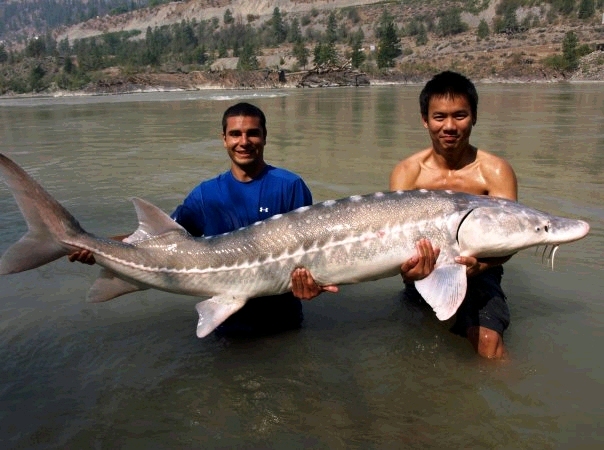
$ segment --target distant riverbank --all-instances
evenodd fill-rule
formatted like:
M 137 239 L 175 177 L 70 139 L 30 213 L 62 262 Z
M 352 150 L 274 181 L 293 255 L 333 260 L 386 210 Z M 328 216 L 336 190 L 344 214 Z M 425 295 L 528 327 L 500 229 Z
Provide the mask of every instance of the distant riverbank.
M 236 90 L 253 89 L 268 89 L 323 88 L 349 86 L 362 87 L 398 84 L 424 84 L 434 73 L 407 73 L 396 71 L 375 75 L 353 70 L 311 71 L 289 72 L 268 70 L 238 71 L 234 70 L 157 73 L 153 72 L 128 75 L 121 74 L 119 70 L 107 71 L 105 76 L 87 85 L 84 89 L 75 91 L 63 90 L 57 88 L 35 93 L 1 95 L 0 98 L 65 97 L 70 96 L 119 95 L 136 93 L 230 89 Z M 499 76 L 481 77 L 471 77 L 475 83 L 492 84 L 499 83 L 504 84 L 557 83 L 561 82 L 582 83 L 604 82 L 604 70 L 593 73 L 584 73 L 580 70 L 570 75 L 556 72 L 503 77 Z M 604 52 L 596 52 L 603 54 L 595 56 L 604 57 Z

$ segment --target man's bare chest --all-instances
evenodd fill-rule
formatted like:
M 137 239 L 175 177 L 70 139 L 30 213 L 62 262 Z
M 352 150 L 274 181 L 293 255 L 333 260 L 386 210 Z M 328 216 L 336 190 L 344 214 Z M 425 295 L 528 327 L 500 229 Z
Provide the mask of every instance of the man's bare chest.
M 416 185 L 417 189 L 449 190 L 468 193 L 478 195 L 488 194 L 489 190 L 485 180 L 479 173 L 468 171 L 456 171 L 434 170 L 431 170 L 422 172 L 417 180 Z

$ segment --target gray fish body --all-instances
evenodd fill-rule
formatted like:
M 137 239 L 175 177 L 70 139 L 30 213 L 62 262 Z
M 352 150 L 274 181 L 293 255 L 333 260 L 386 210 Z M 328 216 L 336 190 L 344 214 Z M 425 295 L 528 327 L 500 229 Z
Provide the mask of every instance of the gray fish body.
M 557 245 L 579 239 L 587 234 L 589 227 L 586 222 L 553 216 L 504 199 L 441 191 L 405 191 L 374 194 L 324 202 L 273 217 L 233 232 L 206 238 L 193 238 L 160 209 L 140 199 L 134 199 L 140 226 L 125 243 L 99 238 L 84 231 L 70 214 L 16 164 L 0 154 L 0 169 L 27 221 L 29 231 L 22 239 L 7 250 L 0 261 L 0 274 L 12 273 L 35 268 L 78 249 L 87 249 L 93 252 L 96 260 L 104 269 L 89 293 L 90 301 L 104 301 L 129 292 L 149 288 L 190 295 L 212 297 L 196 305 L 200 316 L 197 333 L 201 338 L 209 333 L 250 298 L 281 293 L 291 290 L 291 272 L 297 267 L 308 267 L 318 284 L 347 284 L 383 278 L 398 274 L 402 263 L 415 254 L 415 243 L 421 238 L 427 238 L 441 250 L 435 270 L 426 279 L 416 282 L 417 289 L 443 320 L 454 314 L 466 293 L 465 266 L 455 263 L 454 258 L 460 254 L 479 257 L 506 256 L 528 247 L 539 245 Z
M 403 259 L 410 257 L 415 253 L 415 240 L 427 236 L 438 246 L 445 246 L 456 236 L 449 234 L 444 218 L 451 222 L 451 215 L 459 215 L 451 195 L 444 196 L 437 191 L 405 192 L 367 195 L 325 202 L 273 217 L 233 232 L 206 238 L 193 238 L 184 231 L 176 229 L 128 245 L 89 236 L 67 241 L 72 247 L 91 249 L 100 265 L 158 289 L 198 296 L 210 296 L 222 294 L 253 297 L 283 293 L 291 289 L 291 272 L 297 267 L 307 267 L 320 284 L 346 284 L 382 278 L 397 274 Z M 428 210 L 441 209 L 440 218 L 417 220 L 413 217 L 423 214 L 415 203 Z

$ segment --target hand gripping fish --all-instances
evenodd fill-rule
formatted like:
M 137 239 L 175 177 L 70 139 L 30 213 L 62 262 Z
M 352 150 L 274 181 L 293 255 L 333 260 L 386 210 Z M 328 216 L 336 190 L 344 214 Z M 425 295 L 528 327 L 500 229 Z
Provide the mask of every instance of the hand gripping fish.
M 509 255 L 529 247 L 543 245 L 555 246 L 580 239 L 588 233 L 589 225 L 583 221 L 553 216 L 505 199 L 444 191 L 415 190 L 372 194 L 322 202 L 262 221 L 241 229 L 218 236 L 194 238 L 160 209 L 141 199 L 133 199 L 139 222 L 138 228 L 124 243 L 94 236 L 83 229 L 75 218 L 18 165 L 0 153 L 0 172 L 16 200 L 27 223 L 28 231 L 19 241 L 8 248 L 0 260 L 0 274 L 9 274 L 36 268 L 80 249 L 92 251 L 102 271 L 87 295 L 90 302 L 103 302 L 130 292 L 150 288 L 176 293 L 210 298 L 196 304 L 199 317 L 196 336 L 205 337 L 251 298 L 283 293 L 291 290 L 291 272 L 298 267 L 308 268 L 319 285 L 350 284 L 399 275 L 400 265 L 416 253 L 415 244 L 421 238 L 427 238 L 441 250 L 434 271 L 426 278 L 416 282 L 416 288 L 442 321 L 455 314 L 466 293 L 466 267 L 453 261 L 456 256 L 496 257 Z

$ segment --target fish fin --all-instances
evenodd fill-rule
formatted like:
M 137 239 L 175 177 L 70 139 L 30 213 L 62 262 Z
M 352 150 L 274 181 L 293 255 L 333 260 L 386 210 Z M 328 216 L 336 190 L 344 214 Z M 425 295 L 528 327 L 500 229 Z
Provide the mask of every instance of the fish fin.
M 98 303 L 107 301 L 125 294 L 148 289 L 148 287 L 138 283 L 120 278 L 113 272 L 107 269 L 103 268 L 98 277 L 93 284 L 90 289 L 87 296 L 87 301 L 91 303 Z
M 20 167 L 5 155 L 0 154 L 0 172 L 5 182 L 11 191 L 27 224 L 28 232 L 16 243 L 7 250 L 0 261 L 0 274 L 16 273 L 36 268 L 68 254 L 77 248 L 65 243 L 65 239 L 85 233 L 75 218 L 37 182 Z
M 454 314 L 465 297 L 467 286 L 466 266 L 459 264 L 447 264 L 438 267 L 427 277 L 414 283 L 417 290 L 428 304 L 432 307 L 436 315 L 439 320 L 445 320 L 449 318 Z
M 139 242 L 164 233 L 172 231 L 176 231 L 185 232 L 184 228 L 177 223 L 172 218 L 159 208 L 148 202 L 139 198 L 132 198 L 138 217 L 139 225 L 138 229 L 124 240 L 124 242 L 131 243 Z
M 29 231 L 20 240 L 7 249 L 0 260 L 0 274 L 3 275 L 17 273 L 36 268 L 65 256 L 67 253 L 64 246 L 60 245 L 50 236 Z
M 197 327 L 197 337 L 202 338 L 209 334 L 230 316 L 236 312 L 244 306 L 248 299 L 245 297 L 223 296 L 216 296 L 201 302 L 196 305 L 196 309 L 199 315 L 199 319 Z

